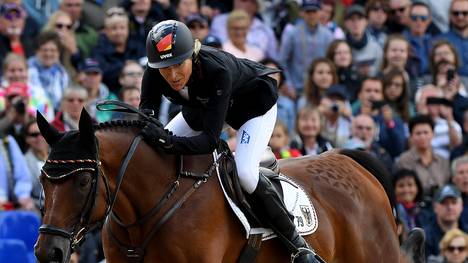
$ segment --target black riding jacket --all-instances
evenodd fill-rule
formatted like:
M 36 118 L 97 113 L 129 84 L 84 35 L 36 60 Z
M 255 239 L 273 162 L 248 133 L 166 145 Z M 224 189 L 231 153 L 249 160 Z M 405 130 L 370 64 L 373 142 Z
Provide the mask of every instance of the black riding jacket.
M 182 154 L 199 154 L 211 152 L 215 149 L 225 121 L 236 130 L 248 120 L 265 114 L 277 101 L 277 94 L 276 81 L 266 75 L 279 71 L 249 60 L 236 58 L 229 53 L 205 46 L 202 47 L 198 54 L 193 60 L 192 73 L 187 85 L 189 100 L 182 97 L 179 92 L 173 90 L 163 78 L 158 69 L 147 67 L 143 77 L 140 109 L 152 109 L 159 112 L 162 94 L 172 102 L 183 106 L 182 111 L 184 118 L 193 130 L 202 131 L 200 135 L 192 137 L 186 137 L 172 136 L 173 151 Z

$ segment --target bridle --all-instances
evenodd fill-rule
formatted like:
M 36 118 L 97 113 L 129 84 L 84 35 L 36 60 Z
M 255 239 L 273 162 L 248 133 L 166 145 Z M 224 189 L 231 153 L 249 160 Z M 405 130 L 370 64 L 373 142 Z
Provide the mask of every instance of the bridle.
M 111 218 L 121 226 L 125 228 L 140 225 L 146 222 L 161 210 L 166 203 L 179 188 L 181 177 L 195 179 L 194 183 L 166 212 L 152 227 L 148 235 L 143 242 L 141 246 L 129 246 L 120 241 L 112 232 L 108 226 L 107 229 L 111 237 L 120 249 L 127 257 L 127 261 L 140 262 L 143 258 L 145 250 L 152 238 L 164 223 L 168 221 L 175 212 L 199 187 L 209 179 L 214 171 L 218 169 L 220 161 L 227 156 L 227 152 L 223 151 L 218 154 L 215 150 L 213 164 L 208 168 L 206 172 L 200 174 L 187 171 L 183 171 L 183 156 L 178 154 L 177 163 L 178 170 L 176 178 L 166 191 L 156 205 L 136 222 L 131 224 L 124 224 L 114 212 L 112 211 L 128 165 L 138 145 L 142 139 L 142 135 L 137 135 L 133 139 L 124 159 L 120 166 L 116 180 L 116 185 L 115 189 L 111 194 L 108 180 L 101 168 L 101 164 L 97 153 L 95 161 L 91 159 L 77 160 L 46 160 L 50 164 L 76 164 L 89 163 L 94 166 L 91 168 L 78 168 L 58 176 L 50 176 L 43 169 L 42 172 L 46 178 L 53 181 L 62 179 L 72 175 L 78 172 L 86 171 L 93 172 L 93 176 L 89 193 L 87 195 L 86 202 L 81 214 L 80 219 L 78 224 L 74 226 L 72 231 L 45 224 L 39 228 L 39 233 L 60 236 L 70 240 L 70 246 L 73 252 L 83 243 L 86 233 L 97 228 L 102 228 L 104 222 Z M 95 222 L 90 222 L 90 218 L 96 202 L 99 183 L 99 177 L 102 177 L 105 185 L 106 193 L 106 211 L 103 218 Z M 45 213 L 43 206 L 41 201 L 41 212 Z

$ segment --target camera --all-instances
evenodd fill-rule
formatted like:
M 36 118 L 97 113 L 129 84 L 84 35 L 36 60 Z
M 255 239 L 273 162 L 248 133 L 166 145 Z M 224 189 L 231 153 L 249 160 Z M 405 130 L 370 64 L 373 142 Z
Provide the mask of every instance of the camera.
M 446 77 L 448 83 L 449 82 L 455 77 L 455 70 L 453 69 L 449 69 L 448 68 L 447 73 Z
M 331 110 L 331 111 L 335 112 L 335 113 L 339 111 L 339 105 L 335 103 L 333 103 L 330 108 Z
M 18 114 L 23 115 L 26 113 L 26 105 L 24 101 L 20 99 L 21 100 L 19 100 L 13 104 L 13 106 L 17 112 Z

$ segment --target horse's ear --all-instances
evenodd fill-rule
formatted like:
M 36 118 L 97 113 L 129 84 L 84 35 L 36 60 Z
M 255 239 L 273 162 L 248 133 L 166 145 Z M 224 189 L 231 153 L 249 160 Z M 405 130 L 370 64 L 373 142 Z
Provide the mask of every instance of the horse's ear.
M 92 141 L 94 140 L 94 131 L 93 122 L 91 117 L 84 107 L 81 112 L 79 123 L 79 127 L 80 135 L 83 139 L 88 139 Z
M 48 144 L 51 145 L 58 141 L 62 136 L 58 130 L 51 125 L 49 123 L 42 114 L 38 111 L 36 112 L 37 120 L 37 124 L 40 131 L 42 135 Z

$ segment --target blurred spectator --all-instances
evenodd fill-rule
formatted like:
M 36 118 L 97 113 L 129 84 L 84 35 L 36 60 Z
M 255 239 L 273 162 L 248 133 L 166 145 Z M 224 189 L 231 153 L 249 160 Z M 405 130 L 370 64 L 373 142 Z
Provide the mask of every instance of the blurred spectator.
M 294 148 L 299 149 L 302 155 L 317 155 L 329 150 L 333 148 L 330 142 L 326 139 L 320 134 L 321 130 L 321 122 L 320 113 L 317 108 L 309 106 L 305 106 L 298 111 L 296 123 L 296 131 L 297 135 L 291 143 L 291 147 Z
M 321 97 L 324 97 L 326 90 L 332 85 L 338 83 L 338 78 L 335 67 L 332 61 L 326 58 L 318 58 L 313 61 L 308 72 L 304 89 L 304 92 L 298 100 L 297 104 L 297 108 L 299 109 L 307 105 L 315 107 L 319 105 Z
M 104 25 L 105 11 L 112 7 L 114 7 L 120 4 L 125 5 L 126 3 L 135 0 L 85 0 L 81 1 L 82 3 L 82 9 L 83 9 L 80 20 L 84 24 L 92 28 L 97 31 L 101 31 Z M 126 10 L 131 9 L 127 5 Z
M 344 39 L 345 35 L 343 31 L 333 19 L 335 15 L 335 11 L 336 5 L 334 0 L 323 0 L 321 4 L 320 13 L 320 23 L 326 27 L 332 32 L 335 39 Z
M 180 0 L 176 1 L 176 13 L 178 16 L 178 20 L 185 23 L 187 22 L 187 18 L 192 15 L 199 13 L 199 5 L 197 0 Z
M 289 132 L 289 137 L 292 137 L 295 133 L 296 108 L 295 103 L 289 96 L 289 90 L 285 82 L 285 77 L 282 70 L 281 72 L 269 75 L 276 80 L 278 89 L 278 93 L 277 108 L 278 108 L 277 115 L 277 119 L 283 123 L 287 128 Z M 274 68 L 281 69 L 280 65 L 275 61 L 271 59 L 267 58 L 259 62 L 269 67 Z
M 141 90 L 141 86 L 144 69 L 143 68 L 137 61 L 133 60 L 127 60 L 124 65 L 122 69 L 122 71 L 119 77 L 119 84 L 120 84 L 122 88 L 129 87 L 135 87 Z
M 428 115 L 429 111 L 427 105 L 427 98 L 432 97 L 442 97 L 443 95 L 442 91 L 438 88 L 431 84 L 429 84 L 424 86 L 419 89 L 418 90 L 415 95 L 416 108 L 416 112 L 419 114 Z
M 412 170 L 404 169 L 400 169 L 393 175 L 392 179 L 395 196 L 397 202 L 398 216 L 402 220 L 405 230 L 407 233 L 417 226 L 421 225 L 418 221 L 418 217 L 424 204 L 423 203 L 423 190 L 422 185 L 416 173 Z
M 389 7 L 388 5 L 388 1 L 384 0 L 369 0 L 366 5 L 365 8 L 368 19 L 368 23 L 367 32 L 376 40 L 379 45 L 383 48 L 386 41 L 387 35 L 387 29 L 385 24 L 387 20 L 388 16 Z
M 468 155 L 468 109 L 466 109 L 463 114 L 463 120 L 462 124 L 463 136 L 462 143 L 451 150 L 450 155 L 450 160 L 453 160 L 459 157 L 464 155 Z
M 365 151 L 381 161 L 391 174 L 394 170 L 394 165 L 391 157 L 383 147 L 375 140 L 376 134 L 376 125 L 374 121 L 370 115 L 366 114 L 360 114 L 355 116 L 352 121 L 351 138 L 345 143 L 344 148 L 353 149 L 360 149 Z
M 108 87 L 102 82 L 103 76 L 103 72 L 100 66 L 99 62 L 91 58 L 87 58 L 83 63 L 80 69 L 80 71 L 84 73 L 82 84 L 87 91 L 88 96 L 86 102 L 86 109 L 90 115 L 92 117 L 99 122 L 103 122 L 111 120 L 112 115 L 112 111 L 98 111 L 96 108 L 96 104 L 101 101 L 108 100 L 112 100 L 117 99 L 116 95 L 109 91 Z
M 32 183 L 30 174 L 28 170 L 24 156 L 14 138 L 10 135 L 3 135 L 1 139 L 0 148 L 0 209 L 10 206 L 10 208 L 18 208 L 28 210 L 34 210 L 34 204 L 31 195 Z
M 52 102 L 54 108 L 58 108 L 63 91 L 69 82 L 69 77 L 63 65 L 61 64 L 59 59 L 62 51 L 62 46 L 58 34 L 50 31 L 45 31 L 40 34 L 37 40 L 36 51 L 35 55 L 28 59 L 28 63 L 29 69 L 28 73 L 30 82 L 33 89 L 42 89 Z
M 37 24 L 39 28 L 42 28 L 47 22 L 52 14 L 59 9 L 60 4 L 60 0 L 23 0 L 22 3 L 29 17 Z
M 292 148 L 290 147 L 289 134 L 288 128 L 285 125 L 285 124 L 278 120 L 275 125 L 269 142 L 269 146 L 270 146 L 272 151 L 277 159 L 287 159 L 293 157 L 298 157 L 302 155 L 298 149 Z
M 330 60 L 334 62 L 337 70 L 338 82 L 346 87 L 347 97 L 350 101 L 350 102 L 354 102 L 356 100 L 358 91 L 361 85 L 361 78 L 358 73 L 352 65 L 352 55 L 351 48 L 345 40 L 334 40 L 329 46 L 326 53 L 326 57 Z
M 145 46 L 133 39 L 129 37 L 128 18 L 124 10 L 119 7 L 108 9 L 106 18 L 104 33 L 100 35 L 98 44 L 93 51 L 93 57 L 99 62 L 103 77 L 103 81 L 112 92 L 118 93 L 120 88 L 118 80 L 119 75 L 126 61 L 131 59 L 139 61 L 146 53 Z
M 34 43 L 24 34 L 25 26 L 26 13 L 22 7 L 18 5 L 14 4 L 0 4 L 0 57 L 3 58 L 5 57 L 7 53 L 11 52 L 28 57 L 32 55 L 34 51 Z
M 76 76 L 76 69 L 78 65 L 81 58 L 81 53 L 78 48 L 75 33 L 72 28 L 73 24 L 72 20 L 69 14 L 61 10 L 59 10 L 52 14 L 43 30 L 46 31 L 53 31 L 57 33 L 60 41 L 62 45 L 63 49 L 60 59 L 61 63 L 65 68 L 71 79 L 74 80 Z
M 125 86 L 120 90 L 119 95 L 119 100 L 136 108 L 137 109 L 139 108 L 140 100 L 140 96 L 141 92 L 140 88 L 138 88 L 134 86 Z M 138 119 L 138 115 L 124 112 L 113 112 L 112 115 L 111 119 L 124 119 L 129 120 Z
M 146 38 L 148 34 L 152 27 L 160 21 L 153 18 L 150 13 L 151 9 L 152 0 L 125 0 L 123 7 L 128 11 L 129 19 L 129 27 L 130 37 L 135 39 L 135 41 L 141 43 L 143 46 L 146 42 Z
M 462 197 L 464 205 L 461 217 L 461 220 L 465 222 L 468 226 L 468 156 L 462 156 L 455 159 L 452 163 L 451 167 L 452 177 L 452 181 L 454 184 L 461 192 Z
M 434 137 L 432 141 L 432 145 L 435 152 L 448 160 L 449 156 L 450 150 L 459 145 L 462 141 L 462 134 L 460 125 L 455 121 L 453 115 L 452 102 L 440 95 L 427 98 L 427 106 L 428 112 L 435 124 L 434 133 Z
M 368 24 L 366 14 L 364 8 L 359 5 L 353 5 L 346 10 L 345 18 L 346 40 L 352 49 L 353 59 L 353 64 L 361 75 L 366 76 L 375 76 L 382 62 L 382 48 L 371 36 L 365 32 Z
M 282 65 L 285 71 L 286 78 L 290 85 L 296 93 L 297 96 L 301 94 L 305 88 L 304 85 L 306 75 L 311 64 L 317 58 L 323 57 L 328 46 L 333 40 L 334 37 L 330 31 L 319 23 L 320 0 L 304 0 L 301 8 L 301 15 L 303 19 L 298 21 L 293 27 L 284 30 L 281 39 L 281 43 L 279 57 L 279 61 Z
M 31 176 L 32 185 L 32 189 L 31 196 L 35 202 L 36 208 L 39 208 L 39 201 L 42 190 L 42 187 L 39 181 L 39 177 L 41 173 L 42 166 L 44 165 L 49 153 L 49 147 L 47 143 L 41 134 L 38 127 L 35 119 L 31 119 L 25 126 L 24 130 L 25 134 L 26 141 L 28 148 L 27 152 L 25 154 L 25 158 L 29 172 Z
M 383 84 L 381 80 L 377 78 L 367 78 L 362 82 L 362 86 L 359 92 L 357 101 L 352 105 L 353 115 L 356 115 L 360 113 L 371 115 L 377 125 L 378 139 L 379 144 L 394 158 L 400 155 L 403 151 L 406 145 L 405 128 L 404 124 L 400 118 L 394 113 L 390 105 L 384 101 Z
M 14 53 L 8 53 L 3 61 L 3 67 L 2 67 L 4 74 L 2 81 L 2 86 L 6 88 L 12 83 L 20 83 L 27 84 L 28 102 L 28 108 L 33 114 L 37 110 L 41 111 L 44 116 L 49 120 L 52 120 L 54 115 L 54 108 L 50 100 L 44 90 L 40 88 L 35 88 L 29 84 L 28 75 L 28 68 L 26 59 L 22 56 Z M 2 110 L 4 110 L 5 105 L 2 105 Z
M 19 82 L 10 83 L 6 88 L 3 95 L 5 99 L 5 109 L 0 114 L 0 134 L 8 134 L 14 137 L 23 153 L 26 151 L 26 145 L 24 135 L 22 130 L 27 122 L 34 116 L 35 112 L 33 108 L 29 107 L 30 96 L 29 95 L 29 90 L 27 84 Z
M 351 119 L 352 115 L 350 105 L 347 99 L 346 89 L 343 85 L 335 84 L 325 91 L 325 96 L 320 101 L 319 110 L 323 117 L 323 126 L 321 134 L 332 143 L 333 146 L 340 148 L 344 146 L 351 135 Z
M 450 6 L 452 1 L 429 0 L 428 0 L 427 1 L 427 2 L 433 14 L 433 24 L 443 33 L 447 32 L 449 29 L 449 20 Z
M 428 34 L 427 30 L 432 20 L 432 16 L 431 11 L 429 7 L 426 2 L 416 1 L 411 5 L 410 10 L 410 18 L 409 22 L 408 27 L 403 33 L 404 37 L 406 38 L 410 45 L 410 53 L 417 57 L 419 61 L 419 67 L 415 71 L 410 73 L 416 73 L 416 76 L 421 76 L 429 71 L 429 55 L 432 48 L 432 36 Z
M 389 104 L 395 114 L 407 124 L 410 118 L 415 115 L 415 111 L 414 106 L 409 99 L 409 95 L 407 83 L 405 80 L 405 73 L 399 69 L 393 68 L 383 76 L 383 89 L 384 97 L 385 101 Z
M 389 0 L 390 11 L 390 15 L 387 22 L 389 33 L 393 34 L 396 33 L 402 33 L 406 29 L 409 24 L 409 20 L 411 0 Z
M 397 68 L 401 70 L 405 70 L 406 65 L 408 61 L 409 52 L 410 47 L 408 42 L 404 36 L 400 35 L 391 35 L 387 40 L 384 46 L 384 50 L 382 68 L 384 72 L 388 71 L 392 68 Z
M 410 139 L 411 148 L 407 151 L 403 152 L 396 162 L 397 168 L 403 168 L 412 170 L 416 172 L 423 186 L 425 196 L 432 196 L 435 190 L 448 182 L 450 175 L 449 161 L 435 152 L 434 151 L 431 142 L 434 135 L 434 123 L 431 117 L 427 115 L 416 115 L 409 120 Z
M 98 35 L 96 31 L 91 27 L 82 22 L 83 8 L 83 0 L 61 0 L 60 7 L 61 10 L 69 14 L 72 20 L 73 24 L 73 30 L 75 31 L 75 35 L 78 48 L 80 50 L 82 58 L 88 57 L 91 53 L 92 49 L 96 46 L 98 39 Z
M 458 70 L 460 67 L 460 63 L 461 63 L 459 59 L 458 52 L 454 46 L 448 40 L 444 39 L 439 39 L 434 42 L 433 47 L 431 51 L 429 59 L 430 65 L 430 75 L 425 75 L 425 83 L 435 83 L 433 76 L 436 72 L 436 66 L 440 61 L 444 60 L 455 66 Z M 468 77 L 459 75 L 465 87 L 468 87 Z
M 441 35 L 441 38 L 447 40 L 454 45 L 458 52 L 460 62 L 459 74 L 463 76 L 468 76 L 468 52 L 465 52 L 468 41 L 468 1 L 462 0 L 452 0 L 450 8 L 450 18 L 451 26 L 450 30 L 446 33 Z
M 187 27 L 189 28 L 191 32 L 194 39 L 199 39 L 203 44 L 203 42 L 208 35 L 209 33 L 209 28 L 208 21 L 204 16 L 197 14 L 187 17 L 186 22 Z
M 454 185 L 444 185 L 436 194 L 434 198 L 433 208 L 434 208 L 435 215 L 427 225 L 423 226 L 426 234 L 426 255 L 427 257 L 431 255 L 437 256 L 440 252 L 439 247 L 439 243 L 444 235 L 446 233 L 450 230 L 458 228 L 466 232 L 468 229 L 468 225 L 465 225 L 460 219 L 461 211 L 462 213 L 463 203 L 460 192 Z
M 440 252 L 440 256 L 436 257 L 429 257 L 428 263 L 466 263 L 468 258 L 468 252 L 467 248 L 468 244 L 468 235 L 464 232 L 459 229 L 455 228 L 450 230 L 445 233 L 443 237 L 439 243 Z
M 219 38 L 213 35 L 209 35 L 203 40 L 202 44 L 205 45 L 220 49 L 222 49 L 222 44 Z
M 448 62 L 449 61 L 441 60 L 435 67 L 435 72 L 434 77 L 435 81 L 434 84 L 442 90 L 445 98 L 451 102 L 451 106 L 453 110 L 453 116 L 455 120 L 458 124 L 463 124 L 463 115 L 464 111 L 468 108 L 468 94 L 466 88 L 462 82 L 460 77 L 457 72 L 457 68 L 453 64 Z
M 246 11 L 252 21 L 247 36 L 247 43 L 258 47 L 269 57 L 276 59 L 278 55 L 278 44 L 272 29 L 260 19 L 256 17 L 257 13 L 259 10 L 261 0 L 234 0 L 233 10 L 237 10 L 240 9 Z M 227 19 L 229 14 L 225 13 L 214 17 L 212 21 L 210 33 L 220 38 L 223 44 L 228 38 L 227 29 Z
M 75 85 L 67 88 L 64 93 L 62 100 L 60 109 L 51 124 L 58 130 L 61 131 L 77 130 L 80 116 L 81 112 L 85 105 L 88 95 L 86 89 L 80 86 Z
M 241 10 L 234 10 L 229 14 L 227 22 L 227 26 L 228 38 L 223 44 L 223 50 L 230 53 L 236 57 L 249 59 L 257 62 L 264 58 L 265 56 L 264 52 L 259 48 L 248 43 L 247 42 L 247 34 L 249 29 L 249 25 L 251 24 L 249 15 L 245 11 Z

